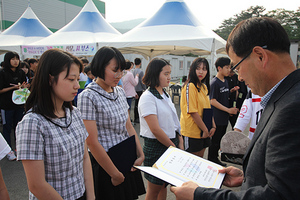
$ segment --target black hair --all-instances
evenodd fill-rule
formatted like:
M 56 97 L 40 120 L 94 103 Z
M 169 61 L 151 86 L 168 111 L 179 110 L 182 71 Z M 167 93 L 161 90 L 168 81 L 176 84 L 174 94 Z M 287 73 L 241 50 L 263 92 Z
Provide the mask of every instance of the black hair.
M 280 24 L 279 22 L 274 19 L 267 17 L 255 17 L 244 20 L 237 24 L 230 34 L 227 40 L 226 49 L 227 55 L 230 47 L 237 56 L 242 57 L 246 56 L 255 46 L 261 46 L 261 47 L 266 45 L 268 50 L 275 52 L 279 52 L 283 53 L 284 52 L 289 53 L 290 49 L 290 41 L 286 32 L 284 28 Z
M 28 63 L 28 62 L 30 58 L 26 58 L 22 61 L 27 63 Z
M 125 70 L 127 70 L 131 68 L 131 62 L 130 61 L 126 59 L 125 62 L 126 60 L 126 65 Z
M 139 58 L 135 58 L 134 61 L 135 65 L 140 65 L 141 63 L 141 59 Z
M 90 64 L 89 63 L 89 61 L 85 58 L 81 58 L 81 62 L 84 63 Z
M 20 63 L 20 69 L 25 68 L 29 69 L 28 70 L 27 74 L 26 75 L 30 80 L 32 78 L 31 75 L 30 67 L 27 62 L 23 62 L 25 61 L 21 62 Z
M 4 69 L 8 69 L 12 67 L 10 61 L 12 60 L 10 59 L 17 58 L 19 61 L 20 59 L 20 58 L 18 54 L 18 53 L 10 51 L 11 52 L 7 52 L 4 57 L 3 66 Z M 18 67 L 19 69 L 20 64 L 20 62 Z
M 159 86 L 160 85 L 159 78 L 160 73 L 165 66 L 170 65 L 170 63 L 164 59 L 162 58 L 155 58 L 151 60 L 147 67 L 144 75 L 142 81 L 145 85 L 151 87 L 149 88 L 154 88 Z
M 90 70 L 91 72 L 91 67 L 92 66 L 88 65 L 84 67 L 84 73 L 86 73 L 87 74 Z
M 34 58 L 30 58 L 27 62 L 29 65 L 34 63 L 37 62 L 38 62 L 38 60 Z
M 201 88 L 202 87 L 197 87 L 200 86 L 204 83 L 207 87 L 208 91 L 208 95 L 210 91 L 210 82 L 209 84 L 210 78 L 210 71 L 209 64 L 207 60 L 207 59 L 199 57 L 194 60 L 191 65 L 190 68 L 187 81 L 185 82 L 189 83 L 193 83 L 199 92 Z M 201 65 L 201 62 L 205 68 L 206 66 L 207 73 L 205 77 L 200 82 L 198 77 L 196 73 L 196 69 Z
M 30 69 L 30 67 L 27 62 L 21 61 L 20 64 L 20 68 L 24 68 L 25 66 L 29 71 Z
M 82 70 L 82 64 L 80 60 L 76 57 L 69 53 L 59 49 L 51 49 L 44 52 L 41 57 L 37 68 L 36 73 L 31 86 L 31 92 L 26 102 L 25 107 L 26 112 L 32 108 L 32 112 L 40 114 L 50 118 L 54 118 L 58 117 L 54 113 L 54 103 L 51 98 L 52 94 L 52 88 L 50 84 L 50 76 L 53 76 L 55 78 L 51 81 L 57 84 L 58 78 L 60 73 L 67 69 L 66 78 L 69 74 L 70 68 L 73 63 L 79 66 L 79 72 L 83 71 Z M 73 108 L 71 102 L 64 102 L 63 106 L 72 110 Z
M 231 60 L 227 57 L 221 57 L 217 59 L 215 63 L 216 70 L 218 71 L 218 67 L 221 67 L 222 68 L 227 65 L 231 65 Z
M 100 48 L 95 55 L 91 63 L 91 71 L 94 76 L 101 78 L 104 80 L 105 80 L 105 69 L 107 65 L 109 65 L 110 62 L 113 58 L 116 59 L 118 65 L 117 68 L 118 69 L 124 70 L 126 66 L 125 60 L 123 56 L 119 50 L 113 47 L 109 47 L 105 46 L 101 48 Z

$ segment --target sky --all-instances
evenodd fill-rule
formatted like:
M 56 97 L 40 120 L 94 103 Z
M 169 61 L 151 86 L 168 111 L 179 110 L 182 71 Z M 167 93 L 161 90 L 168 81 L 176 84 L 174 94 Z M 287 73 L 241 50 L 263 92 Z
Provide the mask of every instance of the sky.
M 216 29 L 220 26 L 224 19 L 230 18 L 244 10 L 256 5 L 265 7 L 267 11 L 273 10 L 279 8 L 283 8 L 287 10 L 291 10 L 296 11 L 300 6 L 300 0 L 205 0 L 207 1 L 199 0 L 185 0 L 185 2 L 189 8 L 202 24 L 212 29 Z M 111 23 L 112 22 L 120 22 L 140 18 L 148 18 L 154 15 L 164 3 L 166 0 L 103 0 L 106 4 L 106 20 Z

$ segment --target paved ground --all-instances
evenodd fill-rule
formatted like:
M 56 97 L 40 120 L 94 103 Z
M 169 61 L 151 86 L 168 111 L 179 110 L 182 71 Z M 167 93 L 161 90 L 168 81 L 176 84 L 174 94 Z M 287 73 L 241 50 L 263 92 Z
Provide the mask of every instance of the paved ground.
M 22 163 L 17 161 L 9 161 L 5 158 L 0 161 L 0 165 L 4 178 L 10 197 L 11 200 L 21 200 L 28 199 L 28 190 L 26 181 L 26 177 L 22 166 Z M 178 114 L 179 116 L 180 114 L 180 108 L 178 104 L 178 99 L 174 98 L 175 104 Z M 168 190 L 168 195 L 167 200 L 171 200 L 175 199 L 175 196 Z M 134 126 L 138 134 L 139 132 L 139 124 L 137 124 Z M 141 195 L 143 196 L 140 196 L 139 200 L 143 200 L 145 199 L 145 195 Z M 207 156 L 207 152 L 206 150 L 204 157 L 205 159 Z M 241 166 L 237 165 L 233 165 L 235 166 L 241 168 Z M 239 190 L 239 186 L 238 188 L 234 188 L 234 190 Z M 234 164 L 227 163 L 228 165 L 232 165 Z M 2 131 L 2 127 L 1 125 L 0 130 L 1 131 Z M 141 142 L 143 145 L 143 141 L 141 138 Z M 131 113 L 132 117 L 133 112 L 133 110 Z M 146 180 L 145 182 L 145 187 L 146 185 Z M 133 104 L 134 106 L 134 101 Z

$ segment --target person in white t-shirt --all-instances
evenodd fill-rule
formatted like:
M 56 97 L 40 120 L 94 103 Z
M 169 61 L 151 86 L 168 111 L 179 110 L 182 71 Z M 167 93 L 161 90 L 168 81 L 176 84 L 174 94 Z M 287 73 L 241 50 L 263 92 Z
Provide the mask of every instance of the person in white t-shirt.
M 0 160 L 6 156 L 11 150 L 10 146 L 8 145 L 6 141 L 3 137 L 1 133 L 0 134 Z M 10 199 L 9 196 L 5 183 L 3 179 L 1 168 L 0 169 L 0 199 L 3 200 L 8 200 Z
M 249 139 L 252 139 L 254 132 L 262 114 L 263 110 L 262 106 L 260 105 L 261 99 L 262 98 L 258 95 L 253 94 L 251 91 L 249 91 L 244 101 L 242 106 L 236 123 L 234 127 L 235 132 L 236 131 L 243 132 L 249 123 L 250 121 L 249 136 L 248 134 Z

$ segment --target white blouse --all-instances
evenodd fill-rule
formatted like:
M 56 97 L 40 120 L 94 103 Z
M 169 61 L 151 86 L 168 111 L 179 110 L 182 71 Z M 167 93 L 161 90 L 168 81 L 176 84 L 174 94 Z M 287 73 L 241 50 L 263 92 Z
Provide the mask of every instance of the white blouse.
M 145 119 L 143 118 L 145 117 L 152 114 L 157 115 L 158 120 L 160 128 L 164 131 L 169 138 L 172 139 L 176 137 L 176 135 L 175 131 L 180 132 L 180 124 L 176 110 L 174 105 L 170 97 L 168 97 L 165 93 L 162 95 L 163 99 L 160 99 L 156 97 L 148 90 L 146 90 L 141 96 L 139 101 L 138 108 L 140 119 L 140 135 L 144 137 L 151 138 L 155 139 L 156 138 L 151 131 Z

